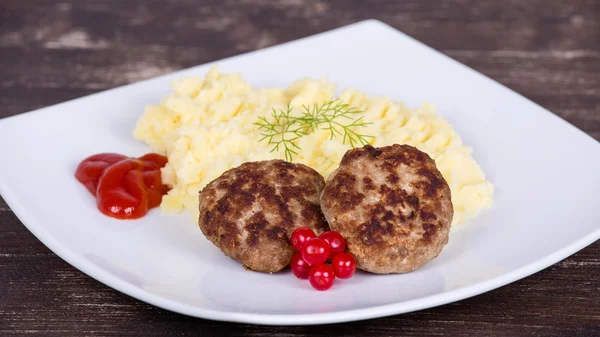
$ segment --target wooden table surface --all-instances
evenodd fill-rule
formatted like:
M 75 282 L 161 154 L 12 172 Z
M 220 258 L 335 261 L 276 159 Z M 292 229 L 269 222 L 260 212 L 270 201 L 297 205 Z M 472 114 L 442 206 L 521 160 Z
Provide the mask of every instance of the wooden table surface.
M 328 2 L 312 0 L 196 1 L 61 1 L 1 0 L 0 5 L 0 117 L 10 116 L 158 75 L 310 35 L 368 18 L 377 18 L 504 84 L 564 118 L 596 139 L 600 141 L 600 0 L 536 0 L 365 1 L 361 4 L 343 0 Z M 455 336 L 600 336 L 600 242 L 596 243 L 543 271 L 515 283 L 476 297 L 440 307 L 397 316 L 352 323 L 314 327 L 269 327 L 215 322 L 178 315 L 135 300 L 93 280 L 61 260 L 35 238 L 0 198 L 0 336 L 26 335 L 59 336 L 109 335 L 114 336 L 204 335 L 275 336 L 309 335 L 344 336 L 440 335 Z

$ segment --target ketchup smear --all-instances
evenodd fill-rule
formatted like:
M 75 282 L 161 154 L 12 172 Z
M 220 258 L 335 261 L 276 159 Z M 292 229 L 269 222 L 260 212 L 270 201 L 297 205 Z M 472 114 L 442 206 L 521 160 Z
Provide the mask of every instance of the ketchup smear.
M 160 169 L 166 165 L 168 159 L 161 155 L 151 153 L 138 158 L 131 158 L 123 155 L 112 153 L 101 153 L 86 158 L 78 166 L 75 175 L 76 179 L 80 182 L 96 197 L 98 209 L 105 215 L 119 219 L 137 219 L 143 217 L 150 209 L 160 205 L 162 198 L 169 190 L 168 186 L 162 184 Z

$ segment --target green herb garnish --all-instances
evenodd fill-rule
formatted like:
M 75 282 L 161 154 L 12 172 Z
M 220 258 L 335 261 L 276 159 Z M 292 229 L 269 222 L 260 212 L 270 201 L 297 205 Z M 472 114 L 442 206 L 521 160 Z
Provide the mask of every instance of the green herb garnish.
M 351 147 L 362 146 L 368 144 L 370 140 L 376 137 L 359 133 L 354 129 L 372 124 L 363 121 L 363 116 L 356 116 L 364 112 L 343 103 L 340 99 L 334 99 L 320 105 L 316 103 L 311 106 L 303 105 L 299 111 L 299 115 L 294 115 L 294 110 L 289 104 L 286 109 L 272 110 L 271 118 L 262 117 L 254 124 L 259 127 L 262 137 L 260 141 L 268 141 L 268 144 L 273 145 L 271 152 L 278 151 L 283 147 L 286 160 L 290 162 L 300 148 L 295 142 L 300 138 L 320 129 L 329 130 L 331 140 L 338 136 L 343 136 L 342 144 L 348 142 Z

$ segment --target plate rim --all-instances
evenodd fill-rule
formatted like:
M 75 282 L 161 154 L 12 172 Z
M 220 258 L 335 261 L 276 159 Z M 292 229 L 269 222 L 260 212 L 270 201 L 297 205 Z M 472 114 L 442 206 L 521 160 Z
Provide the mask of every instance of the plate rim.
M 321 313 L 309 314 L 261 314 L 221 311 L 196 307 L 178 302 L 146 291 L 116 277 L 107 271 L 64 248 L 62 244 L 41 227 L 27 225 L 30 219 L 21 204 L 14 200 L 9 192 L 0 180 L 0 192 L 11 208 L 14 213 L 28 230 L 49 249 L 63 260 L 87 275 L 107 286 L 124 294 L 160 308 L 189 316 L 220 321 L 269 325 L 307 325 L 328 324 L 362 320 L 401 314 L 442 305 L 468 298 L 493 290 L 533 274 L 554 264 L 584 248 L 600 238 L 600 228 L 593 232 L 536 261 L 496 277 L 461 288 L 439 294 L 435 294 L 407 301 L 382 305 L 359 309 L 344 310 L 325 314 Z
M 560 261 L 600 239 L 600 228 L 568 244 L 548 255 L 529 264 L 492 278 L 464 287 L 407 301 L 392 303 L 365 308 L 336 311 L 328 313 L 302 314 L 265 314 L 215 310 L 197 307 L 154 294 L 130 284 L 73 252 L 47 232 L 43 226 L 37 226 L 24 207 L 0 178 L 0 193 L 14 214 L 29 231 L 49 249 L 63 260 L 88 276 L 111 288 L 136 299 L 163 309 L 190 316 L 219 321 L 268 325 L 305 325 L 328 324 L 362 320 L 405 313 L 438 306 L 475 296 L 493 290 L 531 275 Z M 463 67 L 463 68 L 500 85 L 504 90 L 508 90 L 540 108 L 590 139 L 595 140 L 591 136 L 534 102 L 500 83 L 436 50 L 400 31 L 378 20 L 368 19 L 334 29 L 269 47 L 224 58 L 141 81 L 128 84 L 77 98 L 64 102 L 0 119 L 0 123 L 27 115 L 31 116 L 37 112 L 112 91 L 151 81 L 159 81 L 168 77 L 174 77 L 192 69 L 280 47 L 307 39 L 360 26 L 377 25 L 385 29 L 390 29 Z

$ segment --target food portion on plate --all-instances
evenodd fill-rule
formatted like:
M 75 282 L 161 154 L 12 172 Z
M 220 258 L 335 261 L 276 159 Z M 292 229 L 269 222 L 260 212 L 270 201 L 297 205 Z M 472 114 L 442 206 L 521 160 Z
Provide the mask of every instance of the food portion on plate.
M 435 162 L 451 189 L 454 208 L 453 225 L 464 223 L 492 204 L 493 187 L 471 155 L 472 150 L 463 144 L 460 137 L 446 120 L 435 113 L 435 108 L 429 104 L 413 109 L 384 97 L 371 97 L 353 89 L 345 89 L 336 97 L 334 84 L 326 80 L 300 79 L 284 89 L 255 89 L 242 79 L 241 74 L 222 74 L 214 67 L 203 77 L 183 78 L 173 83 L 174 91 L 164 98 L 160 104 L 149 106 L 139 119 L 133 133 L 135 137 L 147 143 L 153 151 L 168 156 L 169 162 L 162 171 L 164 182 L 173 188 L 164 198 L 161 207 L 164 211 L 177 212 L 185 209 L 197 213 L 197 194 L 205 186 L 224 172 L 245 162 L 278 159 L 285 159 L 285 147 L 272 151 L 274 145 L 263 139 L 264 133 L 256 124 L 262 118 L 273 124 L 273 113 L 287 112 L 288 105 L 293 109 L 292 113 L 297 117 L 302 115 L 305 107 L 312 109 L 315 105 L 322 106 L 337 99 L 357 111 L 351 117 L 367 124 L 357 128 L 357 132 L 375 137 L 368 139 L 369 144 L 377 147 L 399 144 L 411 145 L 428 154 Z M 296 140 L 293 161 L 313 168 L 326 178 L 337 168 L 342 157 L 353 146 L 340 135 L 331 139 L 329 130 L 323 126 Z
M 150 153 L 138 158 L 131 158 L 117 153 L 100 153 L 84 159 L 78 166 L 75 173 L 76 179 L 85 186 L 92 195 L 96 197 L 98 209 L 105 215 L 119 219 L 138 219 L 147 214 L 148 210 L 159 206 L 163 196 L 168 192 L 169 187 L 162 183 L 161 170 L 167 162 L 167 157 L 154 153 Z
M 226 255 L 242 263 L 251 270 L 273 273 L 279 271 L 288 266 L 295 251 L 290 242 L 290 236 L 295 229 L 303 227 L 308 228 L 319 234 L 327 230 L 328 226 L 321 212 L 319 199 L 325 183 L 323 177 L 316 171 L 302 164 L 291 163 L 281 160 L 271 160 L 256 162 L 248 162 L 226 172 L 203 188 L 199 196 L 199 226 L 206 237 Z
M 339 232 L 345 237 L 349 252 L 356 258 L 358 268 L 374 273 L 386 274 L 391 273 L 405 273 L 416 269 L 439 255 L 448 240 L 453 214 L 450 188 L 436 167 L 435 162 L 425 153 L 410 145 L 395 145 L 378 148 L 370 146 L 349 150 L 344 156 L 339 167 L 329 177 L 321 197 L 322 210 L 332 230 Z
M 290 240 L 296 252 L 292 258 L 290 265 L 290 269 L 295 276 L 300 279 L 308 279 L 310 284 L 316 289 L 322 291 L 330 289 L 335 282 L 335 278 L 344 279 L 348 279 L 352 277 L 356 270 L 356 259 L 350 254 L 345 252 L 346 245 L 346 241 L 340 233 L 333 231 L 327 231 L 323 233 L 318 237 L 310 228 L 303 227 L 297 229 L 292 232 Z
M 414 110 L 386 98 L 371 97 L 352 89 L 346 89 L 338 97 L 334 96 L 335 85 L 326 80 L 300 79 L 285 89 L 254 89 L 237 74 L 221 74 L 214 66 L 204 78 L 185 78 L 173 83 L 174 91 L 158 105 L 148 107 L 132 133 L 157 153 L 134 159 L 114 154 L 101 154 L 83 160 L 75 176 L 98 198 L 98 208 L 107 215 L 123 219 L 137 218 L 159 204 L 164 211 L 194 210 L 203 235 L 226 255 L 240 262 L 248 269 L 275 274 L 290 265 L 294 276 L 307 279 L 318 290 L 328 290 L 337 278 L 350 278 L 357 268 L 376 274 L 403 273 L 413 271 L 438 256 L 448 241 L 451 226 L 464 222 L 492 204 L 493 187 L 449 123 L 434 113 L 433 106 L 426 104 Z
M 438 256 L 448 241 L 453 212 L 450 188 L 432 160 L 427 154 L 409 145 L 395 145 L 378 148 L 369 145 L 349 150 L 343 157 L 339 167 L 331 173 L 326 183 L 320 174 L 307 166 L 279 160 L 248 162 L 227 171 L 204 187 L 199 194 L 199 225 L 204 235 L 226 255 L 240 262 L 248 269 L 271 273 L 277 272 L 289 265 L 297 278 L 308 278 L 312 286 L 318 290 L 327 290 L 333 285 L 335 278 L 350 278 L 356 268 L 379 274 L 402 273 L 413 271 Z

